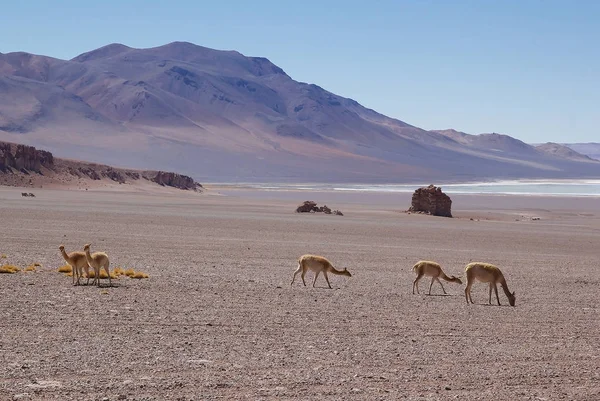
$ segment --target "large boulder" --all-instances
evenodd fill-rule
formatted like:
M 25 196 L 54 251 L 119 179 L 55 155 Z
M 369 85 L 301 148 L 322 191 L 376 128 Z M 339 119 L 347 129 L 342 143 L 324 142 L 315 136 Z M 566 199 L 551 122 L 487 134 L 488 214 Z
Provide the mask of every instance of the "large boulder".
M 412 197 L 411 207 L 409 208 L 409 212 L 416 212 L 425 213 L 437 216 L 452 217 L 451 210 L 452 201 L 449 196 L 443 193 L 440 187 L 437 187 L 433 185 L 428 185 L 430 186 L 420 188 L 415 191 Z

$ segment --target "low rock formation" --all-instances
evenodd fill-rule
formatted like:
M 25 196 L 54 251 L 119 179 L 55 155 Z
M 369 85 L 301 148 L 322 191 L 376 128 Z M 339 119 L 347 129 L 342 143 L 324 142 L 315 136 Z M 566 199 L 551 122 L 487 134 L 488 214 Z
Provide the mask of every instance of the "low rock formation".
M 170 172 L 160 171 L 150 180 L 157 183 L 160 185 L 173 187 L 186 190 L 197 190 L 202 187 L 202 185 L 194 181 L 191 177 Z
M 25 170 L 41 173 L 41 168 L 44 167 L 51 169 L 54 164 L 54 160 L 53 155 L 49 152 L 41 150 L 38 150 L 34 147 L 20 144 L 0 143 L 0 171 L 7 171 L 9 167 L 20 171 Z
M 192 178 L 184 175 L 170 172 L 148 170 L 146 171 L 117 168 L 105 165 L 58 158 L 54 158 L 52 153 L 34 148 L 35 147 L 19 144 L 0 142 L 0 185 L 17 186 L 42 187 L 46 184 L 57 184 L 61 186 L 82 188 L 92 181 L 104 181 L 105 183 L 132 184 L 137 181 L 148 181 L 163 186 L 167 186 L 185 190 L 202 191 L 203 187 Z M 29 193 L 22 196 L 35 196 Z
M 409 212 L 425 213 L 430 214 L 435 216 L 452 217 L 451 210 L 451 206 L 452 202 L 449 196 L 443 193 L 440 187 L 437 187 L 433 185 L 428 185 L 430 186 L 420 188 L 415 191 L 412 197 L 411 207 L 409 208 Z
M 316 212 L 327 214 L 333 214 L 343 216 L 342 212 L 336 209 L 333 213 L 331 209 L 327 205 L 321 206 L 323 207 L 318 207 L 316 202 L 312 201 L 306 201 L 302 203 L 304 204 L 299 205 L 296 210 L 297 213 L 306 213 L 311 212 L 318 213 Z

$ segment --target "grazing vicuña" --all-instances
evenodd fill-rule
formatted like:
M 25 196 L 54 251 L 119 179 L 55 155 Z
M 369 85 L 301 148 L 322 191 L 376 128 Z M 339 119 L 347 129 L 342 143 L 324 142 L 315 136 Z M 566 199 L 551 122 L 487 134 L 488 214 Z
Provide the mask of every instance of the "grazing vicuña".
M 429 289 L 429 295 L 431 295 L 431 291 L 434 281 L 438 282 L 442 288 L 444 294 L 447 294 L 440 280 L 439 279 L 440 277 L 446 281 L 451 282 L 455 282 L 462 285 L 462 281 L 458 278 L 454 276 L 447 276 L 443 271 L 441 267 L 438 263 L 430 261 L 419 261 L 414 265 L 413 270 L 417 275 L 413 283 L 413 295 L 415 292 L 415 286 L 417 290 L 417 294 L 419 294 L 419 290 L 418 283 L 420 279 L 424 276 L 428 276 L 432 277 L 431 283 Z
M 467 285 L 465 289 L 465 294 L 467 302 L 473 303 L 471 296 L 471 287 L 476 279 L 485 283 L 489 283 L 489 303 L 491 306 L 491 299 L 492 289 L 494 290 L 497 300 L 499 306 L 500 304 L 497 287 L 497 282 L 501 285 L 503 290 L 507 297 L 511 306 L 515 306 L 515 292 L 510 293 L 505 279 L 500 269 L 492 264 L 486 263 L 475 262 L 467 265 L 465 269 L 467 277 Z
M 332 288 L 328 279 L 327 273 L 330 273 L 338 275 L 344 275 L 350 277 L 353 275 L 345 268 L 342 270 L 335 269 L 331 263 L 325 258 L 320 256 L 307 254 L 300 257 L 298 261 L 298 268 L 294 273 L 291 285 L 293 285 L 296 275 L 301 271 L 301 277 L 304 284 L 306 286 L 304 278 L 307 270 L 312 270 L 315 274 L 313 284 L 313 288 L 319 274 L 322 272 L 330 289 Z

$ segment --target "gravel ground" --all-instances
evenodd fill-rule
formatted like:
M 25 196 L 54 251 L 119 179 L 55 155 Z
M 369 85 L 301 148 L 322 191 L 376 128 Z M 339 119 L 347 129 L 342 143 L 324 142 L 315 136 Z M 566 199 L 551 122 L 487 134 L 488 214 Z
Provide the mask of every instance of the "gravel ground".
M 0 274 L 0 399 L 31 400 L 198 400 L 202 399 L 421 400 L 600 400 L 600 284 L 598 245 L 600 241 L 600 205 L 597 200 L 474 196 L 455 199 L 455 219 L 400 213 L 394 198 L 355 194 L 347 204 L 337 197 L 330 207 L 343 209 L 345 217 L 292 213 L 304 194 L 291 201 L 285 196 L 236 193 L 232 196 L 138 194 L 37 190 L 35 199 L 21 199 L 19 188 L 0 188 L 0 258 L 0 264 L 42 264 L 37 272 Z M 421 281 L 421 295 L 412 295 L 413 264 L 422 258 L 439 262 L 448 274 L 461 275 L 468 261 L 484 261 L 499 265 L 517 299 L 514 309 L 500 290 L 502 306 L 487 306 L 487 285 L 479 283 L 472 288 L 475 305 L 466 305 L 463 286 L 444 282 L 447 297 L 435 283 L 432 296 L 426 295 L 430 280 Z M 113 287 L 71 286 L 71 279 L 55 271 L 64 263 L 57 248 L 63 242 L 68 251 L 79 250 L 89 241 L 94 251 L 107 251 L 113 268 L 119 266 L 147 272 L 149 280 L 117 279 Z M 352 272 L 353 277 L 331 276 L 332 291 L 320 276 L 315 289 L 300 282 L 290 285 L 297 258 L 304 253 L 318 253 Z

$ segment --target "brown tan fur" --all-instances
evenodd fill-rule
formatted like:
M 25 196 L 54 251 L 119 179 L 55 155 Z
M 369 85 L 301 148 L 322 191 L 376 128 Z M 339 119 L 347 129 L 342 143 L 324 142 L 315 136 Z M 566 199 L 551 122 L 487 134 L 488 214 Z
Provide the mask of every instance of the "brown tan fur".
M 87 274 L 88 268 L 88 263 L 84 252 L 77 251 L 66 254 L 64 245 L 60 245 L 59 249 L 65 261 L 70 265 L 72 269 L 73 285 L 80 285 L 80 278 L 82 274 L 82 271 L 84 268 Z
M 94 278 L 92 285 L 96 283 L 100 287 L 100 278 L 99 274 L 102 267 L 108 276 L 109 282 L 109 286 L 113 286 L 112 285 L 109 269 L 110 262 L 107 254 L 103 252 L 96 252 L 90 255 L 90 244 L 84 245 L 84 250 L 87 262 L 89 266 L 93 268 L 95 273 Z M 89 281 L 89 275 L 88 278 Z
M 315 283 L 318 276 L 322 272 L 330 289 L 332 288 L 327 275 L 329 273 L 351 277 L 351 273 L 345 268 L 342 270 L 338 270 L 325 258 L 321 256 L 307 254 L 300 257 L 298 261 L 298 268 L 294 273 L 291 285 L 294 283 L 296 275 L 301 272 L 301 277 L 305 287 L 306 285 L 304 277 L 307 271 L 312 270 L 315 274 L 313 282 L 313 287 L 315 287 Z
M 413 295 L 415 292 L 415 286 L 417 290 L 417 294 L 419 294 L 419 290 L 418 283 L 420 279 L 424 276 L 428 276 L 432 278 L 429 289 L 429 295 L 431 295 L 431 291 L 434 281 L 438 282 L 442 288 L 444 294 L 447 294 L 440 280 L 439 279 L 440 277 L 446 281 L 451 282 L 457 282 L 458 284 L 462 284 L 462 281 L 458 278 L 454 276 L 447 276 L 443 271 L 441 267 L 438 263 L 430 261 L 418 261 L 413 267 L 413 271 L 418 275 L 413 282 Z
M 501 305 L 499 299 L 497 285 L 499 283 L 508 299 L 511 306 L 515 306 L 515 292 L 510 292 L 503 274 L 499 268 L 491 264 L 487 263 L 474 262 L 467 265 L 465 269 L 467 277 L 467 285 L 465 289 L 465 294 L 467 303 L 473 303 L 471 296 L 471 287 L 476 279 L 481 282 L 489 283 L 489 303 L 491 306 L 492 288 L 494 291 L 497 299 L 498 305 Z

